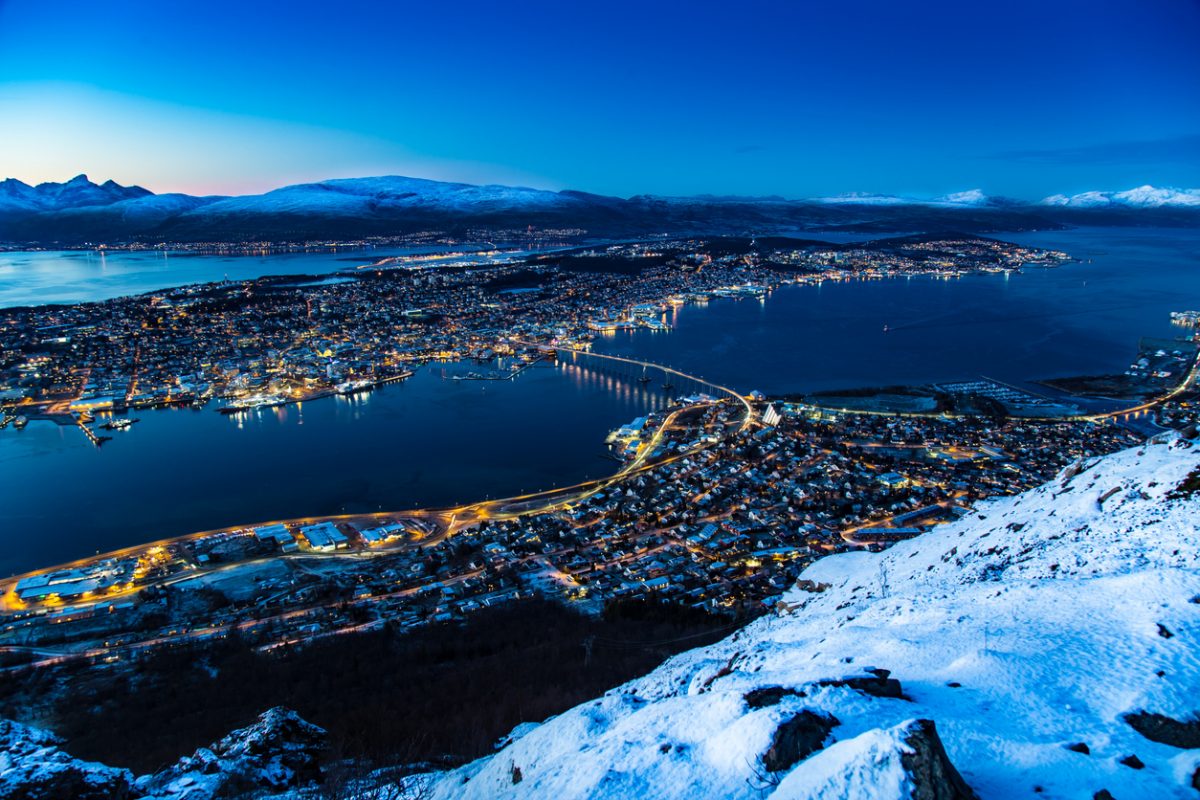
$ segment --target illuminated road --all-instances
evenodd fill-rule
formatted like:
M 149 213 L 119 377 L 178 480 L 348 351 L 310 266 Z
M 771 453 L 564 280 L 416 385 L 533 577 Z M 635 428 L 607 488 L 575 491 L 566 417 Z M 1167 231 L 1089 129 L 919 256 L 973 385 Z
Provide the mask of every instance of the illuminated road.
M 440 509 L 424 509 L 274 520 L 195 533 L 142 544 L 17 576 L 0 582 L 0 612 L 19 612 L 27 608 L 15 595 L 15 585 L 19 580 L 60 570 L 85 567 L 104 559 L 140 557 L 152 549 L 223 534 L 245 533 L 253 528 L 277 524 L 305 526 L 322 522 L 376 524 L 394 520 L 419 519 L 433 523 L 437 530 L 415 542 L 410 541 L 368 550 L 295 554 L 305 557 L 330 558 L 367 558 L 394 553 L 404 548 L 433 546 L 458 532 L 486 520 L 507 520 L 570 506 L 616 483 L 712 446 L 699 444 L 671 456 L 655 458 L 655 454 L 681 414 L 698 408 L 692 404 L 670 412 L 633 458 L 614 474 L 574 485 Z M 147 587 L 175 584 L 221 571 L 233 570 L 276 558 L 290 558 L 286 553 L 261 559 L 236 562 L 213 569 L 192 567 L 181 573 L 137 583 L 123 590 L 110 591 L 71 602 L 75 609 L 134 595 Z M 710 388 L 742 404 L 745 410 L 737 431 L 745 430 L 755 423 L 755 412 L 746 398 L 731 389 L 668 367 L 634 359 L 565 348 L 556 348 L 561 352 L 659 370 Z M 557 349 L 533 343 L 514 343 L 545 351 Z
M 753 408 L 744 396 L 732 389 L 672 368 L 650 362 L 627 357 L 600 353 L 574 348 L 557 347 L 514 340 L 514 344 L 541 349 L 546 351 L 553 350 L 605 360 L 651 369 L 655 369 L 706 386 L 732 398 L 744 405 L 746 414 L 741 427 L 743 431 L 755 421 L 755 413 Z
M 1200 354 L 1194 360 L 1189 371 L 1176 387 L 1160 396 L 1133 406 L 1107 412 L 1063 416 L 1021 417 L 1022 421 L 1039 422 L 1100 422 L 1141 414 L 1167 402 L 1193 388 L 1200 374 Z M 953 419 L 968 416 L 946 412 L 908 412 L 862 409 L 850 409 L 799 402 L 793 402 L 788 405 L 813 411 L 851 415 L 880 416 L 899 418 Z M 1008 385 L 992 379 L 986 379 L 1002 385 Z

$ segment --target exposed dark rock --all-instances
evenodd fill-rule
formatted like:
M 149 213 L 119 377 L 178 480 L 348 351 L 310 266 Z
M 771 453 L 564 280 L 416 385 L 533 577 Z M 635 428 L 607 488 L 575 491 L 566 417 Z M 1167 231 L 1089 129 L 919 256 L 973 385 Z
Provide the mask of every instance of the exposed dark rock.
M 806 692 L 792 688 L 777 686 L 770 686 L 753 689 L 744 695 L 744 700 L 750 709 L 759 709 L 777 705 L 787 696 L 806 697 Z
M 76 759 L 60 749 L 60 739 L 49 732 L 6 720 L 0 720 L 0 794 L 7 800 L 58 800 L 68 798 L 75 800 L 123 800 L 134 795 L 131 789 L 133 777 L 129 771 Z
M 1120 759 L 1118 763 L 1136 770 L 1144 769 L 1145 765 L 1135 754 L 1131 754 Z
M 977 796 L 966 783 L 950 761 L 932 720 L 921 719 L 914 722 L 905 742 L 914 752 L 901 754 L 901 762 L 913 783 L 912 800 L 976 800 Z
M 1200 748 L 1200 720 L 1195 717 L 1184 722 L 1158 713 L 1140 711 L 1135 713 L 1125 714 L 1123 719 L 1140 734 L 1151 741 L 1183 749 L 1193 749 Z
M 818 685 L 823 686 L 845 686 L 875 697 L 910 700 L 903 692 L 901 684 L 897 679 L 890 678 L 890 671 L 885 669 L 870 669 L 870 676 L 859 676 L 843 679 L 834 679 L 821 681 Z
M 775 731 L 771 745 L 762 758 L 764 767 L 770 772 L 778 772 L 786 770 L 818 750 L 822 749 L 830 731 L 841 722 L 834 717 L 821 715 L 804 709 L 780 725 Z
M 1090 748 L 1085 742 L 1078 742 L 1071 744 L 1065 746 L 1068 750 L 1086 755 L 1090 755 Z
M 137 781 L 137 788 L 149 794 L 161 793 L 168 785 L 186 781 L 199 775 L 217 776 L 204 781 L 210 792 L 188 795 L 198 800 L 202 797 L 229 797 L 266 792 L 272 793 L 312 783 L 320 779 L 319 758 L 326 745 L 326 731 L 303 720 L 294 711 L 277 707 L 264 712 L 252 725 L 235 731 L 209 746 L 181 759 L 173 766 Z
M 1093 800 L 1115 800 L 1114 796 L 1106 789 L 1102 789 L 1093 794 Z
M 112 800 L 122 800 L 133 797 L 127 777 L 119 774 L 119 770 L 110 770 L 103 772 L 68 765 L 52 770 L 33 770 L 25 780 L 9 778 L 17 784 L 11 791 L 4 794 L 5 800 Z
M 1157 632 L 1160 637 L 1168 639 L 1173 638 L 1174 634 L 1170 630 L 1160 623 L 1157 623 Z

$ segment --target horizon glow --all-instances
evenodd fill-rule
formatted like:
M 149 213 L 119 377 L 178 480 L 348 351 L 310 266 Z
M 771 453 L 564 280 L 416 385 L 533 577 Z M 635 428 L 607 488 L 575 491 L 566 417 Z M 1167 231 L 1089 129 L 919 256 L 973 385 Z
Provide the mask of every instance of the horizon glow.
M 86 3 L 9 0 L 0 7 L 0 177 L 60 182 L 80 173 L 163 192 L 245 195 L 299 182 L 387 174 L 612 194 L 725 194 L 812 197 L 858 192 L 930 197 L 970 189 L 1025 199 L 1151 184 L 1189 189 L 1200 183 L 1200 4 L 1159 0 L 1129 5 L 1019 0 L 1002 8 L 940 1 L 900 5 L 870 0 L 837 4 L 716 3 L 571 5 L 531 3 L 516 9 L 471 2 L 443 11 L 415 4 L 285 2 Z

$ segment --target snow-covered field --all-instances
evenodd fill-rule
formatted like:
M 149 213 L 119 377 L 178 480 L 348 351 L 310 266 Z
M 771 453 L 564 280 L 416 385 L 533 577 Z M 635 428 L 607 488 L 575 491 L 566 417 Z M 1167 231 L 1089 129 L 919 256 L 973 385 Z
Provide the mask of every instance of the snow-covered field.
M 909 797 L 916 786 L 902 763 L 912 720 L 932 719 L 951 761 L 971 788 L 984 798 L 1089 798 L 1104 789 L 1117 799 L 1191 797 L 1200 752 L 1156 743 L 1135 732 L 1122 715 L 1143 710 L 1186 721 L 1200 708 L 1200 500 L 1169 497 L 1200 462 L 1200 448 L 1179 442 L 1152 444 L 1066 470 L 1056 481 L 1027 494 L 983 504 L 976 514 L 878 554 L 856 553 L 825 558 L 808 569 L 775 615 L 757 622 L 718 644 L 677 656 L 655 672 L 529 730 L 494 755 L 440 777 L 433 795 L 440 798 L 780 798 Z M 836 718 L 823 751 L 773 773 L 763 760 L 780 725 L 804 710 Z M 905 697 L 874 696 L 870 678 L 855 688 L 840 681 L 870 675 L 869 669 L 889 669 Z

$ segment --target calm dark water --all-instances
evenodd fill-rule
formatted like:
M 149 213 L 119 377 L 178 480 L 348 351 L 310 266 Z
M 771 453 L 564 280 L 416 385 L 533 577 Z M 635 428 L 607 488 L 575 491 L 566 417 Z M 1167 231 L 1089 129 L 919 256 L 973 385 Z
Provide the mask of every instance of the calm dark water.
M 35 420 L 22 432 L 10 427 L 0 432 L 0 574 L 22 571 L 163 537 L 236 524 L 299 516 L 438 506 L 572 483 L 613 472 L 618 465 L 604 457 L 607 431 L 664 403 L 666 397 L 635 382 L 580 367 L 534 367 L 512 381 L 444 381 L 440 367 L 429 366 L 405 382 L 348 398 L 334 397 L 229 417 L 212 410 L 172 409 L 137 413 L 141 421 L 97 449 L 77 429 Z
M 427 367 L 407 382 L 353 399 L 333 398 L 260 412 L 238 420 L 205 409 L 140 412 L 141 422 L 97 451 L 76 430 L 43 423 L 0 431 L 0 573 L 11 573 L 175 534 L 282 517 L 441 505 L 569 483 L 613 471 L 615 464 L 602 458 L 604 434 L 663 401 L 662 391 L 613 374 L 574 367 L 532 369 L 514 382 L 443 381 L 440 367 Z M 673 332 L 626 334 L 597 342 L 597 350 L 639 355 L 747 391 L 787 392 L 972 378 L 981 374 L 1012 381 L 1125 369 L 1142 335 L 1172 337 L 1182 332 L 1168 322 L 1168 311 L 1200 307 L 1200 231 L 1081 230 L 1007 237 L 1028 244 L 1065 249 L 1086 262 L 1011 276 L 972 276 L 950 281 L 921 278 L 784 288 L 765 301 L 718 301 L 677 311 Z
M 1030 269 L 1014 275 L 975 275 L 949 280 L 921 277 L 783 287 L 766 300 L 716 300 L 705 306 L 687 306 L 666 316 L 676 327 L 671 333 L 621 332 L 597 342 L 596 350 L 638 356 L 740 389 L 776 393 L 933 382 L 985 376 L 1015 382 L 1058 376 L 1123 371 L 1135 357 L 1139 336 L 1176 337 L 1183 331 L 1169 323 L 1169 311 L 1200 307 L 1200 230 L 1099 229 L 1004 236 L 1019 243 L 1064 250 L 1084 261 L 1052 269 Z
M 444 253 L 492 246 L 460 244 L 454 247 L 439 245 L 401 248 L 391 247 L 376 249 L 340 249 L 334 252 L 307 252 L 254 255 L 203 255 L 162 251 L 147 252 L 45 251 L 0 252 L 0 307 L 88 302 L 144 293 L 183 285 L 224 280 L 247 280 L 264 276 L 297 274 L 318 275 L 372 263 L 384 257 Z M 486 261 L 489 257 L 478 257 L 472 261 Z

